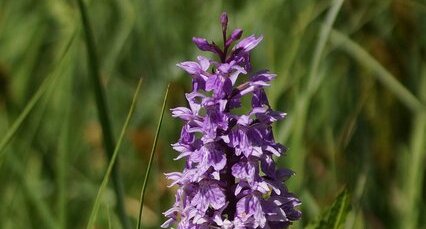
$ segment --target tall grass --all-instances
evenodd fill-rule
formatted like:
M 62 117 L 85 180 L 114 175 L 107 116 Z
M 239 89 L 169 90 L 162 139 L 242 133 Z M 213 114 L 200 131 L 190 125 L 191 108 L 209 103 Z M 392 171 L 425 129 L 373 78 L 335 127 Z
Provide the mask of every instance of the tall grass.
M 141 183 L 150 160 L 153 141 L 157 142 L 156 159 L 147 180 L 141 222 L 143 228 L 158 228 L 163 221 L 161 213 L 173 202 L 174 190 L 168 188 L 163 173 L 182 169 L 182 162 L 172 161 L 176 155 L 169 145 L 178 139 L 181 124 L 165 112 L 160 134 L 156 133 L 164 89 L 170 81 L 168 105 L 172 107 L 186 105 L 184 94 L 190 89 L 190 79 L 175 67 L 176 62 L 195 58 L 200 53 L 191 42 L 192 35 L 220 40 L 218 17 L 224 9 L 229 13 L 231 27 L 243 27 L 245 35 L 262 33 L 265 41 L 253 51 L 253 68 L 267 67 L 278 75 L 267 92 L 274 109 L 285 111 L 289 118 L 274 126 L 277 141 L 289 147 L 288 155 L 278 162 L 297 172 L 287 183 L 290 190 L 302 198 L 303 221 L 293 227 L 302 228 L 325 213 L 344 186 L 352 193 L 351 206 L 344 228 L 426 228 L 425 171 L 425 100 L 426 4 L 420 0 L 332 0 L 206 1 L 127 0 L 85 1 L 10 1 L 0 0 L 0 204 L 0 228 L 86 228 L 96 198 L 99 210 L 90 222 L 98 228 L 119 228 L 123 225 L 136 225 L 139 218 Z M 120 175 L 110 175 L 123 187 L 103 185 L 102 194 L 97 198 L 100 182 L 104 178 L 119 137 L 113 130 L 121 130 L 137 83 L 141 75 L 144 79 L 143 94 L 135 104 L 133 117 L 122 137 L 120 153 Z
M 111 175 L 113 171 L 114 165 L 116 163 L 119 150 L 124 136 L 126 132 L 131 118 L 133 114 L 136 102 L 136 101 L 138 97 L 142 82 L 142 78 L 138 84 L 135 93 L 134 97 L 124 124 L 117 144 L 111 157 L 105 174 L 101 184 L 98 191 L 89 219 L 87 226 L 88 229 L 94 228 L 95 223 L 99 209 L 100 205 L 100 200 L 101 196 L 106 188 L 107 185 Z
M 140 196 L 138 219 L 136 228 L 139 229 L 141 228 L 141 222 L 144 204 L 145 197 L 145 193 L 147 186 L 147 184 L 151 169 L 153 165 L 152 164 L 154 159 L 156 148 L 157 148 L 158 138 L 160 131 L 163 119 L 165 109 L 167 101 L 169 86 L 168 86 L 164 97 L 163 104 L 161 109 L 161 113 L 159 118 L 157 127 L 154 139 L 152 146 L 152 148 L 149 159 L 147 168 L 146 170 L 144 179 L 141 191 L 141 198 Z

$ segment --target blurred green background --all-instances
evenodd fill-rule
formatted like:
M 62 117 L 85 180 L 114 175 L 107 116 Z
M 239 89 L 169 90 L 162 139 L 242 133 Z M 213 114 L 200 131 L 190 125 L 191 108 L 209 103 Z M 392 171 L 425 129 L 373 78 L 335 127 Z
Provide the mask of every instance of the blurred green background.
M 202 53 L 191 43 L 192 36 L 201 36 L 219 42 L 221 37 L 218 17 L 222 11 L 228 11 L 231 28 L 243 28 L 246 34 L 263 34 L 264 40 L 252 53 L 254 69 L 267 68 L 279 75 L 267 91 L 274 108 L 288 113 L 288 118 L 274 126 L 276 140 L 289 147 L 288 155 L 279 159 L 279 163 L 294 170 L 297 174 L 288 181 L 289 189 L 302 199 L 303 220 L 294 226 L 301 229 L 321 214 L 345 186 L 351 193 L 352 208 L 342 228 L 426 228 L 426 186 L 425 177 L 426 151 L 426 0 L 301 0 L 237 1 L 105 0 L 86 2 L 88 14 L 95 38 L 101 76 L 115 140 L 117 139 L 127 114 L 139 77 L 144 79 L 137 106 L 119 153 L 120 172 L 124 190 L 124 205 L 133 226 L 137 222 L 140 192 L 166 87 L 171 83 L 167 108 L 185 105 L 184 95 L 190 88 L 190 78 L 175 66 L 177 62 L 193 59 Z M 0 153 L 0 228 L 85 228 L 94 200 L 108 164 L 104 151 L 93 86 L 90 76 L 83 29 L 77 1 L 69 0 L 0 0 L 0 141 L 5 139 L 20 115 L 28 114 Z M 169 145 L 177 141 L 182 123 L 173 119 L 167 109 L 164 118 L 154 162 L 147 188 L 142 221 L 144 228 L 158 228 L 165 218 L 160 214 L 171 206 L 175 189 L 169 189 L 162 173 L 181 170 L 183 161 L 173 161 L 176 154 Z M 120 228 L 120 221 L 115 210 L 117 200 L 111 183 L 103 194 L 95 228 Z M 27 113 L 23 110 L 39 89 L 44 91 L 34 108 Z

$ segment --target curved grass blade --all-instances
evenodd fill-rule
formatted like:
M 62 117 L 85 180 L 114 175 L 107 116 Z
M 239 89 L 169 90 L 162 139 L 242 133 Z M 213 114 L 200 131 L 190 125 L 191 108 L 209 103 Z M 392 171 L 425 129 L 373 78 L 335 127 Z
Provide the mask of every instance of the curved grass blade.
M 98 117 L 101 125 L 104 148 L 109 159 L 111 162 L 114 152 L 115 144 L 107 106 L 106 97 L 101 82 L 101 77 L 93 32 L 91 28 L 87 10 L 83 0 L 77 0 L 80 13 L 84 30 L 86 47 L 87 46 L 88 62 L 93 89 L 95 95 L 95 99 L 98 112 Z M 112 176 L 113 185 L 117 200 L 117 210 L 123 229 L 130 229 L 130 224 L 125 212 L 123 188 L 120 173 L 118 161 L 117 163 L 113 163 Z
M 29 176 L 27 168 L 28 162 L 25 156 L 26 151 L 31 151 L 31 142 L 35 141 L 38 130 L 42 124 L 46 112 L 47 106 L 54 92 L 58 87 L 58 80 L 64 80 L 63 76 L 62 78 L 51 82 L 49 85 L 47 90 L 39 101 L 37 110 L 35 110 L 31 117 L 31 120 L 34 125 L 26 128 L 30 141 L 26 142 L 21 142 L 20 145 L 21 152 L 23 157 L 20 157 L 16 154 L 5 154 L 5 159 L 9 162 L 4 166 L 7 166 L 18 175 L 18 179 L 24 195 L 34 207 L 42 222 L 43 227 L 51 229 L 62 228 L 60 220 L 56 219 L 49 205 L 40 194 L 37 190 L 39 189 L 38 185 L 42 181 L 36 176 Z M 68 54 L 63 62 L 61 62 L 57 69 L 55 75 L 62 75 L 64 66 L 69 65 L 70 59 L 70 54 Z M 9 206 L 4 206 L 10 211 L 12 211 L 12 204 Z M 17 150 L 17 148 L 13 148 L 13 150 Z M 63 89 L 60 85 L 59 88 Z
M 142 82 L 142 79 L 140 79 L 138 84 L 128 113 L 123 127 L 120 134 L 117 144 L 115 148 L 111 159 L 108 165 L 108 167 L 98 191 L 92 210 L 90 216 L 89 221 L 86 228 L 90 229 L 94 228 L 94 224 L 96 219 L 100 204 L 100 198 L 102 194 L 107 186 L 112 170 L 118 154 L 119 149 L 121 145 L 123 138 L 128 126 L 130 120 L 134 111 L 134 110 L 139 93 Z
M 70 78 L 63 74 L 69 66 L 71 61 L 73 52 L 71 47 L 74 43 L 75 31 L 69 40 L 65 42 L 64 48 L 59 51 L 59 58 L 56 63 L 52 73 L 50 73 L 48 77 L 52 74 L 56 78 L 49 83 L 46 90 L 37 103 L 37 109 L 32 112 L 31 117 L 31 125 L 25 129 L 27 141 L 19 142 L 19 149 L 15 144 L 11 150 L 19 150 L 21 154 L 19 156 L 16 154 L 9 154 L 5 153 L 4 159 L 9 161 L 5 166 L 7 166 L 18 175 L 18 182 L 22 188 L 24 195 L 35 209 L 41 220 L 41 225 L 46 228 L 56 229 L 57 228 L 62 228 L 60 219 L 56 219 L 54 214 L 48 203 L 44 201 L 44 197 L 38 193 L 40 181 L 37 176 L 29 176 L 27 168 L 29 158 L 26 157 L 29 151 L 32 151 L 32 145 L 35 140 L 39 129 L 43 124 L 48 104 L 56 90 L 60 89 L 62 93 L 68 93 L 62 89 L 64 82 L 60 81 L 70 80 Z M 12 211 L 13 201 L 10 204 L 3 206 L 8 211 Z M 15 197 L 10 198 L 14 199 Z
M 364 49 L 353 41 L 350 38 L 336 30 L 333 30 L 331 34 L 330 39 L 335 45 L 340 45 L 346 52 L 357 60 L 363 65 L 368 68 L 372 70 L 376 73 L 375 75 L 379 81 L 393 93 L 394 93 L 399 100 L 410 109 L 415 112 L 418 111 L 425 111 L 425 105 L 405 87 L 388 71 L 375 59 Z
M 162 122 L 166 104 L 168 95 L 168 94 L 170 83 L 167 87 L 162 106 L 161 114 L 158 123 L 154 140 L 152 147 L 152 148 L 148 165 L 146 171 L 144 180 L 141 192 L 140 201 L 140 207 L 139 211 L 137 227 L 135 228 L 140 229 L 141 227 L 141 222 L 145 192 L 149 175 L 151 169 L 154 156 L 157 144 L 159 134 Z
M 0 142 L 0 168 L 5 157 L 4 156 L 6 151 L 4 150 L 22 124 L 24 120 L 28 117 L 29 114 L 38 102 L 48 89 L 50 85 L 54 84 L 60 74 L 57 74 L 56 67 L 47 77 L 42 83 L 39 88 L 33 96 L 15 121 Z M 54 66 L 61 66 L 65 59 L 66 55 L 70 49 L 75 37 L 75 33 L 70 39 L 60 57 L 58 63 Z

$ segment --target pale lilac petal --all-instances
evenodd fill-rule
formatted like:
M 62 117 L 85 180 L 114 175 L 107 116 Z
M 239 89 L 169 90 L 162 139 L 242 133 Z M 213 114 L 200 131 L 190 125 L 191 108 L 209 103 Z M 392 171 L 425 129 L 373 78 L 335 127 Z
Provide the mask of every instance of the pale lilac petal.
M 170 218 L 164 222 L 160 227 L 163 228 L 167 228 L 171 227 L 171 226 L 175 221 L 174 219 Z
M 192 75 L 199 74 L 203 71 L 198 63 L 190 61 L 186 61 L 188 62 L 183 62 L 176 65 L 188 73 Z
M 257 38 L 253 35 L 250 36 L 242 40 L 237 44 L 235 45 L 234 49 L 241 49 L 245 52 L 248 52 L 258 45 L 263 38 L 263 36 L 257 37 Z
M 184 107 L 179 107 L 171 109 L 172 113 L 172 117 L 177 117 L 187 121 L 192 119 L 194 116 L 193 112 L 189 109 Z
M 201 67 L 201 68 L 203 71 L 207 71 L 210 66 L 210 60 L 207 58 L 203 56 L 198 56 L 197 58 Z

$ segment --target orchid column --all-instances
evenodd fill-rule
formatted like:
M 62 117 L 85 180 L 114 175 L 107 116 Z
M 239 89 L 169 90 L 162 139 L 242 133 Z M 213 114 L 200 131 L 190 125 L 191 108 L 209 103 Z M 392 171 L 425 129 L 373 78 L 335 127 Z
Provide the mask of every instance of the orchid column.
M 227 37 L 228 18 L 225 12 L 220 17 L 222 26 L 223 40 L 223 48 L 214 43 L 209 43 L 205 38 L 192 38 L 199 50 L 211 52 L 218 56 L 218 60 L 212 60 L 199 55 L 197 62 L 188 61 L 177 65 L 192 77 L 192 92 L 185 94 L 190 108 L 180 107 L 172 109 L 172 115 L 184 121 L 180 139 L 172 147 L 181 154 L 175 159 L 183 158 L 187 161 L 183 172 L 176 172 L 165 174 L 173 181 L 171 186 L 177 185 L 176 201 L 171 209 L 164 213 L 168 220 L 161 226 L 167 228 L 176 223 L 178 229 L 213 228 L 260 228 L 283 229 L 301 217 L 301 212 L 295 208 L 301 202 L 288 191 L 283 182 L 293 174 L 291 170 L 276 168 L 274 157 L 280 157 L 285 151 L 285 147 L 274 141 L 271 124 L 285 117 L 285 113 L 274 111 L 270 107 L 264 89 L 275 76 L 266 70 L 255 73 L 251 72 L 250 51 L 263 39 L 253 35 L 245 38 L 232 47 L 233 43 L 241 38 L 242 30 L 237 28 Z M 251 110 L 245 114 L 238 114 L 234 111 L 242 106 L 241 101 L 244 96 L 251 98 Z

